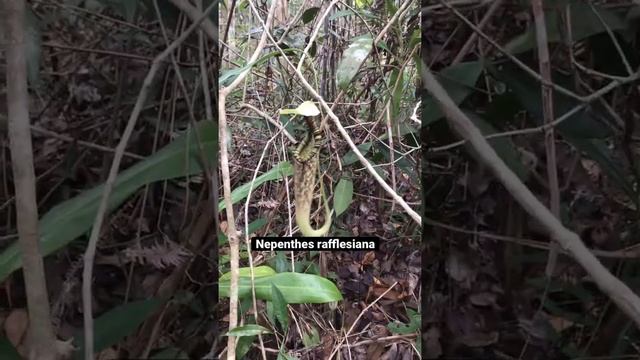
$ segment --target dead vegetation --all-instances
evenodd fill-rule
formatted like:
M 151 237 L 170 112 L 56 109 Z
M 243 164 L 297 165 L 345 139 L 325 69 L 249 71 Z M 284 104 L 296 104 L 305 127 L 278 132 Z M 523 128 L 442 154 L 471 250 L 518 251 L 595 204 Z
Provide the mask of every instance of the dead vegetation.
M 554 6 L 544 1 L 545 34 L 536 33 L 532 2 L 467 2 L 453 6 L 437 1 L 428 3 L 423 14 L 423 49 L 426 63 L 464 114 L 450 112 L 450 124 L 443 120 L 429 86 L 422 122 L 426 129 L 424 188 L 427 220 L 424 284 L 428 283 L 423 338 L 427 358 L 454 358 L 458 357 L 516 359 L 611 357 L 637 356 L 636 304 L 634 292 L 637 287 L 636 240 L 638 214 L 636 125 L 638 120 L 638 35 L 637 6 L 622 1 L 598 2 L 559 2 Z M 458 133 L 468 140 L 474 136 L 457 121 L 465 115 L 482 133 L 512 174 L 500 173 L 478 141 L 459 141 Z M 552 230 L 540 212 L 533 211 L 535 200 L 556 212 L 563 227 L 578 235 L 590 253 L 582 253 L 565 238 L 570 232 Z M 557 262 L 548 261 L 553 238 L 564 244 Z M 543 67 L 542 48 L 548 46 L 551 72 L 544 76 Z M 544 77 L 550 76 L 552 97 L 542 97 Z M 523 182 L 535 197 L 527 198 L 519 186 L 511 186 L 517 182 Z M 593 254 L 599 257 L 601 265 L 585 260 Z M 558 172 L 555 186 L 550 168 Z M 553 192 L 559 195 L 554 206 Z

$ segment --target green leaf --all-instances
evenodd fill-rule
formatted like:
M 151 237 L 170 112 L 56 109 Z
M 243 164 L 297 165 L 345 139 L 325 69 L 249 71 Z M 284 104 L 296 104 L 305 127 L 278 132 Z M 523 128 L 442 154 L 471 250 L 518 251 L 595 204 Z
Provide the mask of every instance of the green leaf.
M 489 66 L 491 73 L 506 84 L 513 92 L 522 106 L 531 114 L 537 125 L 542 125 L 544 121 L 542 110 L 541 85 L 523 71 L 515 66 L 505 64 L 499 70 Z M 598 106 L 593 105 L 575 113 L 555 127 L 564 135 L 582 138 L 604 138 L 611 135 L 611 131 L 598 120 L 599 116 L 607 116 L 599 114 Z M 570 111 L 580 104 L 579 101 L 568 96 L 554 91 L 553 95 L 554 115 L 557 118 Z M 571 88 L 571 79 L 567 78 L 556 72 L 551 75 L 554 82 L 566 88 Z
M 200 153 L 197 149 L 198 145 L 196 141 L 195 132 L 191 130 L 156 153 L 124 171 L 117 177 L 108 204 L 108 212 L 113 210 L 144 185 L 159 181 L 187 176 L 202 172 Z M 46 256 L 62 248 L 75 239 L 89 230 L 93 224 L 102 195 L 103 185 L 100 185 L 54 207 L 40 219 L 39 228 L 41 232 L 40 247 L 41 255 Z M 204 154 L 208 154 L 209 167 L 213 167 L 217 146 L 217 129 L 213 122 L 201 122 L 195 130 L 200 134 Z M 4 280 L 8 275 L 22 266 L 22 262 L 17 242 L 14 242 L 0 254 L 0 281 Z
M 350 165 L 358 161 L 360 161 L 353 150 L 350 150 L 348 153 L 343 156 L 342 161 L 344 166 Z M 357 147 L 363 156 L 367 154 L 371 147 L 373 143 L 371 142 L 367 142 L 362 144 L 357 145 Z
M 285 350 L 281 350 L 278 354 L 277 360 L 299 360 L 297 357 L 293 356 L 290 355 L 283 352 Z
M 513 143 L 510 138 L 504 137 L 497 137 L 499 138 L 488 139 L 489 144 L 491 145 L 498 155 L 505 163 L 521 180 L 526 182 L 529 174 L 526 167 L 521 162 L 518 150 Z M 464 112 L 480 130 L 485 135 L 489 135 L 497 132 L 497 130 L 490 124 L 480 117 L 473 113 L 469 112 Z
M 263 300 L 272 301 L 271 286 L 273 284 L 277 285 L 287 304 L 318 303 L 324 303 L 342 300 L 342 295 L 333 282 L 320 276 L 298 273 L 284 272 L 270 276 L 262 277 L 255 280 L 255 287 L 256 297 Z M 247 278 L 240 278 L 238 285 L 239 298 L 243 298 L 247 296 L 251 296 L 251 281 Z M 221 281 L 219 284 L 219 295 L 222 297 L 229 297 L 229 281 Z
M 435 76 L 457 106 L 461 103 L 474 91 L 473 87 L 478 79 L 484 66 L 482 61 L 475 61 L 456 64 L 445 69 Z M 433 122 L 443 118 L 444 115 L 436 101 L 429 95 L 423 105 L 422 126 L 426 126 Z
M 10 341 L 7 338 L 3 337 L 1 338 L 0 339 L 0 358 L 4 360 L 21 360 L 22 358 L 17 351 Z
M 237 327 L 227 332 L 227 336 L 243 337 L 248 336 L 253 336 L 261 334 L 270 334 L 271 332 L 270 330 L 260 325 L 256 324 L 245 324 L 247 325 Z
M 315 327 L 311 327 L 311 329 L 307 332 L 306 333 L 303 329 L 303 335 L 302 339 L 303 343 L 306 348 L 313 347 L 319 344 L 320 344 L 320 336 L 318 331 Z
M 272 300 L 275 317 L 280 324 L 282 329 L 284 330 L 288 329 L 289 321 L 288 313 L 287 308 L 287 303 L 281 291 L 279 290 L 277 285 L 272 283 Z
M 584 153 L 590 158 L 598 163 L 605 173 L 638 205 L 638 196 L 632 185 L 626 178 L 621 166 L 613 160 L 613 155 L 604 143 L 604 139 L 611 133 L 597 118 L 607 116 L 604 112 L 599 111 L 597 104 L 593 104 L 585 109 L 577 112 L 557 126 L 558 131 L 566 138 L 568 142 Z M 507 84 L 523 107 L 529 112 L 539 125 L 543 123 L 541 97 L 539 85 L 521 71 L 512 66 L 504 65 L 500 71 L 491 68 L 491 72 Z M 556 118 L 568 112 L 580 103 L 576 100 L 554 91 L 553 104 Z M 554 74 L 554 82 L 562 85 L 568 81 L 560 76 Z
M 27 70 L 28 79 L 30 84 L 35 87 L 40 87 L 41 83 L 40 73 L 41 53 L 42 36 L 38 19 L 33 12 L 30 6 L 26 6 L 25 19 L 25 32 L 26 48 Z
M 121 5 L 122 3 L 123 14 L 126 20 L 131 23 L 134 21 L 137 5 L 139 1 L 135 0 L 120 0 Z
M 339 10 L 341 11 L 337 11 L 330 16 L 329 16 L 328 20 L 331 21 L 342 17 L 355 15 L 355 13 L 351 10 Z
M 268 266 L 258 266 L 254 268 L 254 278 L 269 276 L 276 274 L 275 270 Z M 249 267 L 239 268 L 239 277 L 244 278 L 251 278 L 251 270 Z M 231 277 L 231 273 L 229 272 L 222 275 L 219 279 L 219 281 L 229 281 Z
M 236 347 L 236 359 L 239 360 L 245 359 L 245 356 L 249 351 L 253 342 L 257 336 L 258 335 L 255 335 L 251 336 L 243 336 L 238 339 Z
M 107 348 L 116 344 L 121 340 L 135 331 L 142 322 L 146 320 L 164 302 L 160 299 L 153 298 L 129 303 L 115 307 L 99 317 L 94 322 L 94 351 L 97 353 Z M 82 330 L 79 330 L 74 337 L 74 346 L 79 347 L 75 352 L 75 358 L 82 359 L 84 355 L 84 335 Z
M 279 163 L 267 172 L 257 177 L 253 185 L 253 191 L 255 191 L 259 186 L 268 181 L 284 178 L 293 174 L 293 169 L 290 163 L 285 161 Z M 233 190 L 231 196 L 232 203 L 234 204 L 247 197 L 251 186 L 251 180 Z M 218 211 L 223 211 L 226 207 L 224 201 L 219 201 Z
M 346 90 L 349 85 L 358 72 L 361 66 L 368 56 L 372 48 L 373 40 L 370 34 L 365 34 L 352 39 L 351 43 L 344 52 L 341 60 L 336 71 L 337 84 L 341 90 Z
M 270 261 L 270 265 L 273 265 L 275 268 L 275 272 L 277 273 L 288 272 L 286 271 L 290 269 L 290 263 L 288 262 L 284 252 L 280 251 L 277 251 L 275 257 Z
M 234 81 L 236 77 L 245 71 L 253 66 L 252 64 L 248 64 L 239 68 L 235 68 L 226 70 L 222 70 L 219 78 L 218 83 L 220 87 L 226 86 L 230 84 Z
M 303 12 L 301 18 L 304 24 L 307 24 L 314 20 L 317 15 L 319 12 L 320 8 L 318 7 L 311 7 Z
M 572 2 L 570 9 L 572 29 L 572 35 L 573 41 L 577 42 L 596 34 L 607 31 L 601 21 L 593 11 L 588 3 L 580 1 Z M 550 43 L 562 42 L 562 33 L 559 31 L 565 26 L 564 21 L 560 19 L 559 13 L 555 7 L 548 7 L 545 11 L 545 20 L 547 32 L 547 38 Z M 505 50 L 512 54 L 517 54 L 531 50 L 536 47 L 535 26 L 532 24 L 526 33 L 518 36 L 512 40 L 505 46 Z M 625 22 L 617 14 L 610 10 L 598 6 L 594 6 L 608 27 L 613 30 L 620 30 L 626 28 Z
M 333 201 L 333 206 L 337 217 L 346 210 L 353 201 L 353 181 L 343 178 L 339 180 L 339 181 L 335 189 Z
M 365 8 L 366 7 L 370 7 L 371 5 L 372 0 L 355 0 L 355 2 L 356 8 L 361 9 Z
M 396 323 L 390 323 L 386 326 L 392 333 L 397 334 L 401 334 L 401 335 L 413 333 L 420 330 L 421 322 L 421 315 L 413 309 L 407 309 L 407 313 L 409 317 L 409 323 L 407 324 L 395 322 Z
M 398 119 L 400 114 L 401 104 L 404 87 L 404 73 L 398 69 L 394 69 L 391 73 L 390 78 L 389 85 L 391 89 L 391 119 Z

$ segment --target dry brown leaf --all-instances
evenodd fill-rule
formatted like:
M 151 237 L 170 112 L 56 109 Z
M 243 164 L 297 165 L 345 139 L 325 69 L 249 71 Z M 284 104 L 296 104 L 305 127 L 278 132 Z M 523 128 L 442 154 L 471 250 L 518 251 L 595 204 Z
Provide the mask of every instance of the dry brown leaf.
M 369 288 L 367 297 L 367 301 L 370 299 L 375 299 L 384 294 L 383 299 L 385 299 L 397 301 L 402 299 L 405 297 L 403 293 L 393 289 L 389 290 L 390 286 L 383 281 L 373 276 L 373 284 Z
M 368 346 L 367 349 L 367 358 L 372 359 L 379 359 L 381 358 L 384 351 L 385 347 L 382 343 L 375 342 L 374 343 Z
M 470 295 L 469 299 L 472 304 L 478 306 L 492 306 L 496 304 L 497 296 L 495 293 L 487 292 L 478 292 L 480 293 L 475 293 Z
M 474 332 L 463 335 L 456 340 L 460 343 L 470 347 L 483 347 L 488 346 L 497 342 L 499 337 L 498 332 L 493 331 L 488 333 Z
M 560 317 L 550 316 L 549 321 L 550 325 L 554 328 L 557 333 L 560 333 L 566 329 L 572 326 L 573 326 L 574 323 L 564 318 Z
M 394 360 L 398 358 L 398 347 L 396 343 L 393 343 L 385 354 L 380 357 L 379 358 L 379 359 L 384 360 Z
M 8 339 L 14 347 L 18 348 L 18 347 L 22 342 L 28 328 L 29 320 L 27 311 L 24 309 L 14 309 L 5 320 L 4 327 L 5 333 Z
M 280 203 L 273 199 L 268 199 L 270 200 L 262 200 L 257 203 L 257 206 L 261 208 L 274 209 L 278 207 Z
M 361 262 L 361 263 L 363 266 L 372 264 L 375 259 L 375 252 L 373 251 L 368 251 L 364 256 Z
M 100 352 L 97 357 L 97 360 L 114 360 L 119 359 L 119 355 L 117 350 L 111 347 Z

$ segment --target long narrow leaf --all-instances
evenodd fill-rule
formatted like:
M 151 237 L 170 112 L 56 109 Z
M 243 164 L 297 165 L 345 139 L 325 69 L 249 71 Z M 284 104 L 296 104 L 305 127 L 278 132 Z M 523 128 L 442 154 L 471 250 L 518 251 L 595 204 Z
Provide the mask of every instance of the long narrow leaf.
M 146 184 L 158 181 L 171 179 L 199 173 L 202 169 L 194 130 L 192 130 L 153 155 L 124 171 L 117 178 L 110 197 L 108 211 L 114 210 L 136 191 Z M 41 251 L 42 255 L 46 256 L 60 249 L 90 229 L 93 223 L 102 194 L 104 185 L 100 185 L 54 207 L 42 217 L 39 223 Z M 200 135 L 203 148 L 211 167 L 215 159 L 215 150 L 217 146 L 217 130 L 213 123 L 207 122 L 201 122 L 196 130 Z M 0 254 L 0 281 L 4 280 L 8 275 L 22 266 L 19 250 L 17 243 L 13 243 Z
M 256 178 L 253 184 L 253 191 L 255 191 L 257 187 L 268 181 L 279 179 L 293 174 L 293 168 L 289 162 L 283 161 L 272 168 L 272 169 Z M 238 187 L 232 191 L 231 198 L 233 204 L 247 197 L 252 184 L 249 180 L 248 182 Z M 226 208 L 224 201 L 219 201 L 218 211 L 221 211 Z
M 276 285 L 281 292 L 287 304 L 317 303 L 324 303 L 342 300 L 342 295 L 334 283 L 327 279 L 316 275 L 286 272 L 254 279 L 255 285 L 256 297 L 263 300 L 272 301 L 272 285 Z M 244 277 L 239 279 L 238 286 L 238 293 L 239 299 L 251 295 L 251 279 Z M 219 284 L 219 293 L 221 297 L 228 297 L 230 284 L 229 281 L 221 281 Z

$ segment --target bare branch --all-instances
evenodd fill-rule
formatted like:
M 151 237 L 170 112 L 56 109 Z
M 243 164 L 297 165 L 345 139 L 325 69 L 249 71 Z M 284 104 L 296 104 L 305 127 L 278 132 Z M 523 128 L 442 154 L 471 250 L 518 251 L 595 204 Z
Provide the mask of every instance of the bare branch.
M 560 244 L 562 248 L 574 258 L 594 280 L 598 287 L 616 303 L 621 310 L 640 327 L 640 299 L 627 285 L 611 274 L 587 248 L 577 234 L 567 229 L 535 196 L 519 179 L 515 174 L 498 156 L 495 151 L 484 138 L 480 131 L 453 101 L 425 64 L 423 64 L 423 81 L 427 90 L 439 104 L 443 112 L 454 129 L 471 144 L 472 148 L 480 160 L 490 167 L 494 174 L 511 194 L 526 211 L 539 222 L 552 238 Z

